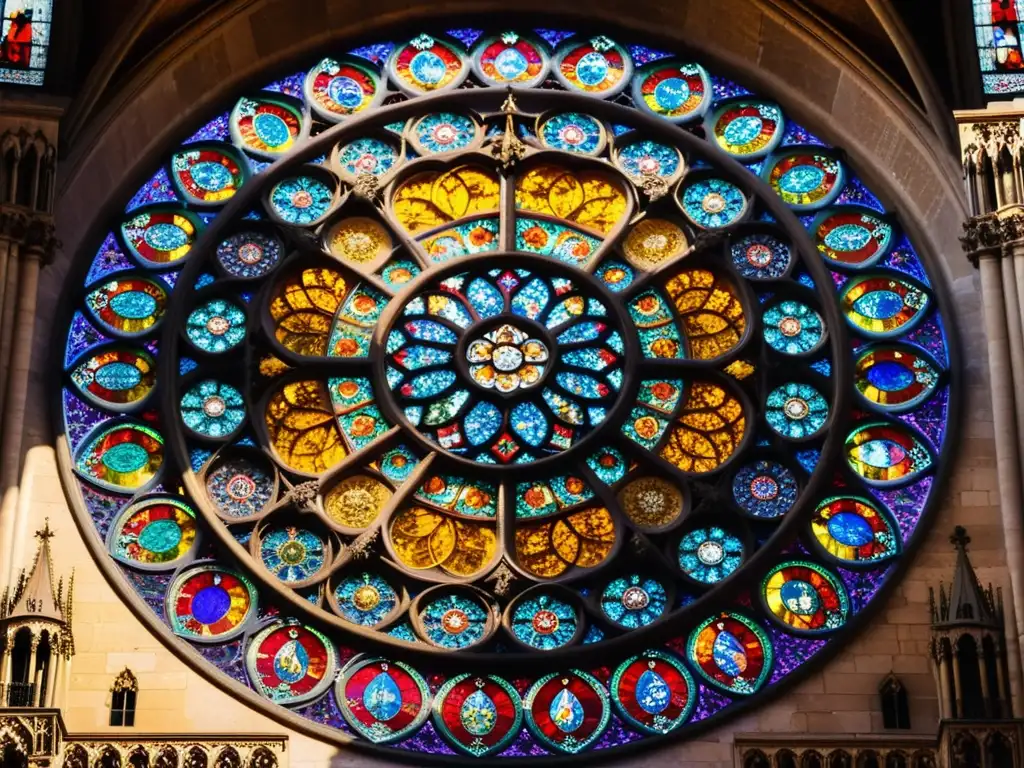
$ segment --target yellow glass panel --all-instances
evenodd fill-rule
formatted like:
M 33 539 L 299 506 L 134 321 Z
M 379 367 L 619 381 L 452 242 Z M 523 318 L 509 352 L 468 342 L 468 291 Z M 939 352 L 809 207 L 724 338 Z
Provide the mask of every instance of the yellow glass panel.
M 735 288 L 729 281 L 708 270 L 695 269 L 680 273 L 668 281 L 665 288 L 680 314 L 691 357 L 704 360 L 717 358 L 727 353 L 738 345 L 746 328 L 746 322 L 742 304 Z
M 648 528 L 658 528 L 672 524 L 683 512 L 683 496 L 676 486 L 664 479 L 655 477 L 643 477 L 632 481 L 619 492 L 618 499 L 623 512 L 636 524 Z
M 608 510 L 604 508 L 594 508 L 572 514 L 566 518 L 566 522 L 574 528 L 581 538 L 581 543 L 579 555 L 576 561 L 577 566 L 586 568 L 596 566 L 605 560 L 610 553 L 615 540 L 615 529 L 614 522 Z
M 603 234 L 609 233 L 622 219 L 629 209 L 626 194 L 620 184 L 608 175 L 592 171 L 579 171 L 555 165 L 541 165 L 533 168 L 518 177 L 516 183 L 516 206 L 518 210 L 548 215 L 582 226 Z
M 332 254 L 340 259 L 360 264 L 370 262 L 390 252 L 392 245 L 391 237 L 382 225 L 372 219 L 364 217 L 352 217 L 342 221 L 332 227 L 327 241 Z
M 321 473 L 341 461 L 347 453 L 336 422 L 326 386 L 320 381 L 300 381 L 286 384 L 271 397 L 267 405 L 265 419 L 271 443 L 281 460 L 289 467 L 298 471 L 311 474 Z
M 552 531 L 551 538 L 555 551 L 562 559 L 571 564 L 575 563 L 580 553 L 580 540 L 576 532 L 563 521 L 559 521 L 555 523 Z
M 523 526 L 517 529 L 515 536 L 517 560 L 524 569 L 542 578 L 552 578 L 563 573 L 572 565 L 588 568 L 598 565 L 608 557 L 614 544 L 616 535 L 614 521 L 606 508 L 593 508 L 574 513 L 559 521 Z
M 661 453 L 662 457 L 684 471 L 702 474 L 714 471 L 734 453 L 742 440 L 745 429 L 745 420 L 740 402 L 725 390 L 717 385 L 708 383 L 696 383 L 691 386 L 677 425 L 672 428 L 668 440 Z
M 469 577 L 480 571 L 492 560 L 497 548 L 497 538 L 492 528 L 482 524 L 454 519 L 443 513 L 418 507 L 402 510 L 391 520 L 390 535 L 393 548 L 402 563 L 413 569 L 422 570 L 439 567 L 455 577 Z
M 336 524 L 354 529 L 360 529 L 369 526 L 376 518 L 392 495 L 391 489 L 378 479 L 368 476 L 359 475 L 346 478 L 331 489 L 324 499 L 324 508 L 327 515 Z
M 395 216 L 403 228 L 412 233 L 422 232 L 467 217 L 488 212 L 497 212 L 500 200 L 500 185 L 496 173 L 480 166 L 462 165 L 447 171 L 428 171 L 414 175 L 400 185 L 392 198 L 392 205 Z
M 529 572 L 541 578 L 552 578 L 560 575 L 568 569 L 569 565 L 555 553 L 551 538 L 553 523 L 549 522 L 538 525 L 521 527 L 517 529 L 515 534 L 516 554 L 519 565 Z
M 736 360 L 724 369 L 724 372 L 738 380 L 742 380 L 747 378 L 756 372 L 755 366 L 748 362 L 743 360 Z
M 262 376 L 269 378 L 273 378 L 291 370 L 291 367 L 273 355 L 266 355 L 260 359 L 259 367 L 259 371 Z
M 270 304 L 270 312 L 275 324 L 275 336 L 285 347 L 299 354 L 310 356 L 325 356 L 335 313 L 346 296 L 347 288 L 345 280 L 340 273 L 325 268 L 310 268 L 289 276 L 276 289 Z
M 681 228 L 671 221 L 663 219 L 644 219 L 632 228 L 624 241 L 623 250 L 628 260 L 639 269 L 651 270 L 669 262 L 683 254 L 689 245 L 686 235 Z
M 488 564 L 494 555 L 497 545 L 496 535 L 492 529 L 483 525 L 453 519 L 456 532 L 457 546 L 451 556 L 442 563 L 442 568 L 453 576 L 462 577 L 472 576 Z

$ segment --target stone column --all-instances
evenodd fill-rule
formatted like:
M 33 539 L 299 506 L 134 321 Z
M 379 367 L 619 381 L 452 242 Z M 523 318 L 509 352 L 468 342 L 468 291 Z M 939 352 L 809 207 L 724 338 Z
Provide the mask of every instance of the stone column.
M 950 719 L 955 717 L 955 712 L 953 706 L 953 702 L 952 693 L 949 689 L 949 657 L 945 652 L 941 644 L 938 648 L 939 660 L 939 686 L 941 699 L 940 704 L 940 717 L 944 719 Z
M 977 655 L 983 703 L 984 715 L 987 718 L 998 717 L 998 714 L 993 711 L 997 709 L 992 699 L 992 692 L 990 691 L 988 673 L 988 666 L 984 651 L 983 645 L 980 641 L 977 646 Z
M 42 692 L 43 677 L 43 670 L 40 669 L 36 671 L 33 682 L 33 692 L 31 706 L 36 707 L 44 706 L 43 705 L 41 700 L 43 691 Z
M 13 642 L 13 637 L 8 634 L 4 647 L 2 655 L 0 658 L 0 708 L 7 706 L 7 699 L 11 677 L 11 669 L 12 661 L 11 646 Z
M 51 648 L 51 653 L 47 678 L 47 693 L 45 707 L 50 708 L 57 706 L 57 690 L 63 683 L 63 668 L 64 659 L 63 655 Z
M 1018 279 L 1015 273 L 1015 260 L 1011 254 L 1016 246 L 1006 246 L 1003 257 L 998 260 L 1001 272 L 1004 306 L 1007 312 L 1006 321 L 1010 365 L 1014 390 L 1014 408 L 1016 416 L 1016 431 L 1018 447 L 1018 459 L 1024 463 L 1024 328 L 1020 320 L 1017 285 Z
M 38 692 L 35 687 L 37 656 L 38 658 L 38 647 L 41 639 L 37 634 L 33 633 L 31 640 L 31 648 L 29 662 L 26 677 L 26 684 L 33 686 L 30 706 L 35 706 L 34 702 Z
M 995 657 L 992 661 L 996 666 L 996 675 L 998 691 L 1000 702 L 999 704 L 1000 710 L 997 717 L 1004 718 L 1009 718 L 1013 717 L 1013 704 L 1011 696 L 1011 692 L 1007 689 L 1008 681 L 1004 673 L 1005 647 L 1000 647 L 1002 643 L 997 643 L 996 648 Z
M 38 281 L 42 260 L 42 253 L 33 247 L 24 254 L 19 282 L 17 310 L 10 367 L 8 372 L 7 395 L 3 404 L 3 430 L 0 445 L 0 486 L 6 489 L 17 485 L 22 461 L 22 430 L 28 390 L 28 378 L 31 362 L 35 320 Z
M 1012 593 L 1012 604 L 1015 626 L 1010 630 L 1019 655 L 1024 639 L 1024 511 L 1022 507 L 1021 460 L 1009 325 L 1000 261 L 1003 255 L 1004 233 L 997 215 L 991 214 L 970 219 L 964 226 L 965 234 L 962 240 L 969 258 L 979 269 L 987 348 L 990 388 L 1003 535 Z M 1018 308 L 1012 308 L 1013 323 L 1020 329 Z
M 0 309 L 0 373 L 2 377 L 0 381 L 0 413 L 6 397 L 7 383 L 13 346 L 12 340 L 14 331 L 15 319 L 18 297 L 18 287 L 20 267 L 19 254 L 19 243 L 11 240 L 8 244 L 8 261 L 3 290 L 4 296 L 8 299 Z

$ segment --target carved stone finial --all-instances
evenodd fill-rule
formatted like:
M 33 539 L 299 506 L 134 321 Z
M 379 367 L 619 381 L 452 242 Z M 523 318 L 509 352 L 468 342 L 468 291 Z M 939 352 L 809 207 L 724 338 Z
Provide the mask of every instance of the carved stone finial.
M 318 481 L 312 480 L 295 485 L 287 492 L 282 500 L 282 504 L 289 503 L 293 504 L 302 511 L 315 511 L 315 503 L 319 493 L 319 485 Z
M 507 90 L 507 96 L 500 109 L 505 116 L 505 126 L 500 138 L 493 143 L 491 148 L 492 154 L 498 162 L 504 172 L 508 172 L 515 164 L 523 159 L 526 153 L 526 145 L 516 136 L 514 116 L 518 114 L 518 109 L 512 89 L 510 86 Z
M 516 578 L 514 574 L 505 562 L 501 562 L 486 581 L 489 582 L 494 581 L 493 592 L 499 596 L 504 596 L 508 594 L 512 583 Z
M 651 203 L 665 196 L 669 190 L 669 186 L 665 179 L 653 171 L 644 171 L 639 187 Z
M 961 549 L 965 550 L 971 540 L 967 533 L 966 529 L 962 526 L 957 525 L 954 529 L 954 531 L 949 539 L 956 549 L 960 550 Z
M 53 538 L 56 534 L 49 528 L 49 520 L 47 516 L 44 520 L 44 527 L 41 529 L 36 531 L 34 535 L 42 542 L 45 542 Z
M 379 533 L 379 528 L 374 528 L 358 536 L 346 549 L 352 559 L 364 559 L 369 557 L 373 545 L 377 540 Z
M 372 203 L 376 203 L 380 194 L 379 179 L 372 174 L 366 173 L 362 173 L 357 176 L 353 188 L 353 192 L 360 198 Z

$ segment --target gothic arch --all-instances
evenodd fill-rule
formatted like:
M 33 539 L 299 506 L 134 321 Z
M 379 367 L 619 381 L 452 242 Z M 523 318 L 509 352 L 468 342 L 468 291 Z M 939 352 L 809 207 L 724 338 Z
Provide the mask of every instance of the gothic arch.
M 266 747 L 260 746 L 253 750 L 249 756 L 246 764 L 246 768 L 277 768 L 278 764 L 278 757 Z
M 89 764 L 89 758 L 88 751 L 81 744 L 69 744 L 64 751 L 63 763 L 62 761 L 63 768 L 88 768 Z
M 182 768 L 208 768 L 209 762 L 209 757 L 207 752 L 202 746 L 194 745 L 188 748 L 185 752 L 182 761 Z
M 158 751 L 154 763 L 154 768 L 178 768 L 178 751 L 173 747 L 169 745 L 163 745 Z M 197 766 L 191 768 L 198 768 Z
M 93 761 L 93 768 L 122 768 L 122 758 L 121 754 L 117 748 L 110 744 L 105 744 L 98 749 Z
M 32 753 L 33 740 L 31 730 L 19 718 L 11 717 L 0 717 L 0 744 L 8 744 L 12 745 L 26 756 Z
M 214 768 L 240 768 L 242 763 L 238 750 L 231 746 L 221 747 L 217 754 L 214 763 Z

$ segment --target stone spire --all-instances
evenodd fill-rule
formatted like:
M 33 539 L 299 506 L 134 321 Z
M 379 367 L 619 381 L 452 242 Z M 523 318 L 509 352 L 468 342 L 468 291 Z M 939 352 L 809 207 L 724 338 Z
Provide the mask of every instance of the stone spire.
M 3 606 L 3 613 L 0 617 L 8 620 L 25 619 L 37 620 L 46 619 L 66 624 L 67 619 L 65 607 L 62 603 L 63 583 L 56 585 L 53 578 L 52 560 L 49 543 L 54 534 L 49 527 L 47 518 L 43 528 L 35 533 L 39 543 L 33 564 L 29 572 L 22 571 L 13 593 Z
M 994 593 L 991 585 L 986 589 L 982 587 L 972 566 L 967 551 L 970 538 L 963 526 L 956 526 L 950 540 L 958 554 L 952 582 L 947 596 L 944 586 L 940 584 L 938 605 L 932 593 L 932 622 L 934 627 L 967 626 L 1001 630 L 1003 626 L 1001 595 Z

